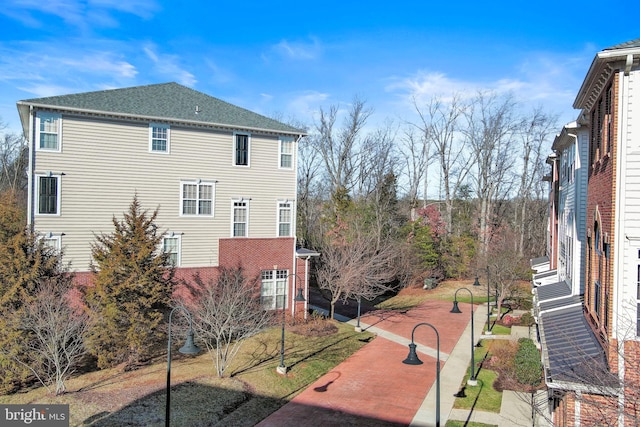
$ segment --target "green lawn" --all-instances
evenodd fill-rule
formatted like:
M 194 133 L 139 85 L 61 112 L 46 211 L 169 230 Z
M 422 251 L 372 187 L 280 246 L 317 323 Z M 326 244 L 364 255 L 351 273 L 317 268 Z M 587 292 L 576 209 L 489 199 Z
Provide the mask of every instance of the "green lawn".
M 459 397 L 454 400 L 454 408 L 461 409 L 472 409 L 483 411 L 499 413 L 501 405 L 502 393 L 497 391 L 493 387 L 493 383 L 497 377 L 496 373 L 484 368 L 478 368 L 478 365 L 487 357 L 487 351 L 488 347 L 484 344 L 489 340 L 482 340 L 483 347 L 477 347 L 474 356 L 477 378 L 477 386 L 471 386 L 467 385 L 467 381 L 469 377 L 468 370 L 463 380 L 460 388 L 464 390 L 465 397 Z
M 475 422 L 471 422 L 452 420 L 448 420 L 445 425 L 445 427 L 495 427 L 498 425 L 494 424 L 488 424 Z

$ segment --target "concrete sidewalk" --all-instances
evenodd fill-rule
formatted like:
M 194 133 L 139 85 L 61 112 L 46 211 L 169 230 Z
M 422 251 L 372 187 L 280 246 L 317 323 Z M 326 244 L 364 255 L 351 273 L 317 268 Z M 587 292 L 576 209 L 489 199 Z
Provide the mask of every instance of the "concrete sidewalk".
M 514 393 L 504 392 L 501 414 L 464 410 L 453 410 L 454 394 L 460 390 L 464 376 L 468 373 L 471 354 L 471 339 L 470 304 L 459 303 L 462 314 L 449 313 L 452 306 L 449 301 L 427 301 L 421 305 L 404 313 L 376 312 L 361 317 L 360 328 L 375 333 L 377 337 L 260 423 L 260 427 L 275 427 L 304 424 L 328 426 L 436 426 L 436 372 L 435 362 L 437 346 L 434 331 L 428 327 L 415 329 L 415 341 L 422 365 L 412 366 L 401 363 L 407 356 L 413 327 L 422 322 L 428 322 L 436 328 L 440 337 L 440 425 L 444 426 L 447 420 L 476 421 L 501 427 L 524 425 L 531 425 L 531 408 L 526 397 L 520 398 Z M 474 346 L 483 336 L 482 331 L 486 317 L 486 305 L 475 306 L 474 319 Z M 342 319 L 356 327 L 356 320 Z

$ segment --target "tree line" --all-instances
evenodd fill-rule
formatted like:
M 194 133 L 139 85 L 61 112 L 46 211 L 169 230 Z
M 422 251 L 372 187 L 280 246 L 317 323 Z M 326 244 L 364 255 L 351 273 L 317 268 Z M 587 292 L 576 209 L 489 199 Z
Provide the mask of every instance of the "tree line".
M 434 95 L 426 104 L 414 100 L 415 119 L 397 123 L 369 124 L 373 111 L 364 100 L 356 97 L 347 106 L 335 105 L 320 109 L 299 148 L 298 211 L 297 226 L 299 242 L 321 252 L 317 273 L 318 285 L 330 292 L 332 301 L 373 297 L 394 288 L 419 284 L 426 279 L 468 277 L 490 268 L 492 281 L 496 283 L 501 300 L 507 297 L 515 280 L 526 277 L 528 259 L 545 253 L 546 217 L 548 185 L 543 181 L 546 157 L 557 126 L 555 117 L 539 108 L 526 112 L 511 96 L 482 91 L 470 96 L 458 93 L 447 98 Z

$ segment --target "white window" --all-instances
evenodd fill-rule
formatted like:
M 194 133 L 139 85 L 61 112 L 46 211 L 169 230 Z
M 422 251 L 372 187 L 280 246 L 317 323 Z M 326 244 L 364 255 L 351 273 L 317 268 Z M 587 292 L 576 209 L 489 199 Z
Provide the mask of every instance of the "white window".
M 61 249 L 61 234 L 55 234 L 50 232 L 40 237 L 46 247 L 50 247 L 56 251 L 60 251 Z
M 54 113 L 38 112 L 36 116 L 36 130 L 37 150 L 55 151 L 60 153 L 61 149 L 61 123 L 62 121 L 61 114 Z
M 150 123 L 149 128 L 149 151 L 156 153 L 169 153 L 170 149 L 170 125 Z
M 244 199 L 238 199 L 232 201 L 232 237 L 248 237 L 248 225 L 249 211 L 248 200 Z
M 249 166 L 250 134 L 246 134 L 236 133 L 234 136 L 234 165 L 239 166 Z
M 60 215 L 60 176 L 49 173 L 45 175 L 36 175 L 36 192 L 37 196 L 36 205 L 36 213 L 39 215 Z
M 293 150 L 294 142 L 292 137 L 280 137 L 279 148 L 280 168 L 287 169 L 293 169 Z
M 284 201 L 282 202 L 278 202 L 278 237 L 290 237 L 292 229 L 292 203 L 288 201 Z
M 198 180 L 196 181 L 185 181 L 181 182 L 181 216 L 214 216 L 214 211 L 215 185 L 212 181 L 206 182 Z
M 163 238 L 163 252 L 167 254 L 169 259 L 170 264 L 174 267 L 180 266 L 181 254 L 181 236 L 171 233 Z
M 286 297 L 288 285 L 287 287 L 288 270 L 263 270 L 261 274 L 261 303 L 265 309 L 281 309 L 285 308 Z

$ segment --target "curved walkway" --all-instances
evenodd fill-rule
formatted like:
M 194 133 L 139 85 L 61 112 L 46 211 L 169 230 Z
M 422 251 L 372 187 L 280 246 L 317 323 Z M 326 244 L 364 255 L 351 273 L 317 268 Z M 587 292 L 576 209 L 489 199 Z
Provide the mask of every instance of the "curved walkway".
M 374 312 L 361 317 L 360 327 L 377 335 L 373 340 L 257 425 L 263 427 L 310 424 L 324 426 L 435 426 L 436 412 L 435 362 L 437 346 L 435 334 L 430 327 L 420 327 L 415 330 L 415 340 L 422 365 L 412 366 L 401 363 L 407 356 L 413 328 L 417 323 L 428 322 L 438 330 L 440 337 L 441 384 L 440 393 L 440 425 L 444 426 L 448 419 L 476 421 L 501 427 L 523 425 L 531 425 L 531 410 L 526 401 L 508 393 L 503 394 L 503 410 L 500 414 L 463 410 L 453 410 L 454 396 L 458 391 L 469 366 L 471 335 L 469 304 L 459 304 L 463 314 L 450 314 L 451 301 L 428 301 L 404 313 Z M 476 306 L 474 317 L 474 342 L 480 339 L 487 311 Z M 355 320 L 342 319 L 356 326 Z M 295 375 L 295 370 L 287 374 Z

